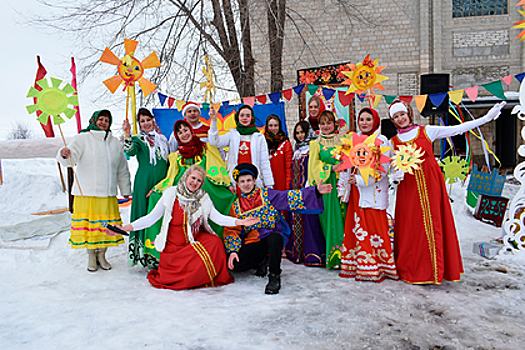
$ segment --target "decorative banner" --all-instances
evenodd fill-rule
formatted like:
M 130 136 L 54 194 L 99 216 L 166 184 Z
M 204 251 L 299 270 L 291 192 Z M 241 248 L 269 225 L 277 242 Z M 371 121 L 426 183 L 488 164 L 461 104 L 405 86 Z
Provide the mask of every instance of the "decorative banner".
M 176 103 L 176 107 L 178 111 L 182 111 L 183 107 L 186 103 L 186 101 L 182 100 L 177 100 Z
M 440 93 L 428 95 L 432 103 L 435 107 L 439 107 L 443 102 L 447 96 L 449 94 L 445 92 L 446 93 Z
M 399 96 L 399 100 L 400 100 L 407 103 L 408 104 L 410 104 L 413 98 L 413 96 L 407 95 L 403 96 Z
M 389 107 L 391 105 L 389 104 L 393 104 L 392 103 L 397 97 L 397 95 L 383 95 L 386 103 Z
M 463 97 L 464 91 L 465 90 L 455 90 L 457 91 L 452 91 L 448 93 L 449 95 L 450 101 L 457 105 L 461 103 Z
M 204 113 L 206 113 L 210 105 L 210 103 L 204 102 L 201 104 L 201 108 L 202 108 Z
M 292 93 L 293 93 L 291 88 L 289 89 L 283 90 L 282 92 L 283 96 L 286 100 L 290 101 L 292 97 Z
M 216 92 L 215 85 L 213 81 L 213 71 L 211 63 L 211 60 L 208 55 L 205 55 L 205 61 L 206 65 L 203 67 L 202 71 L 206 78 L 206 80 L 205 81 L 200 83 L 200 87 L 201 91 L 205 87 L 204 102 L 207 102 L 207 98 L 209 94 L 209 98 L 210 102 L 213 102 L 212 93 L 212 89 L 214 94 Z
M 513 75 L 509 75 L 505 77 L 501 80 L 507 85 L 510 86 L 510 85 L 512 81 Z
M 491 173 L 487 173 L 479 171 L 476 164 L 474 164 L 470 177 L 469 185 L 467 190 L 470 191 L 481 194 L 495 196 L 500 196 L 502 192 L 505 182 L 506 178 L 506 174 L 502 176 L 500 175 L 498 169 L 493 169 Z
M 255 97 L 247 97 L 243 98 L 243 103 L 247 105 L 248 105 L 253 108 L 255 104 Z
M 322 92 L 325 98 L 325 99 L 330 100 L 333 96 L 337 90 L 332 89 L 324 87 L 322 87 Z
M 447 184 L 452 184 L 457 182 L 457 180 L 461 181 L 465 180 L 467 175 L 469 171 L 468 165 L 466 161 L 458 156 L 453 156 L 440 160 L 440 166 L 444 173 L 444 179 Z
M 375 109 L 381 100 L 382 99 L 382 95 L 374 95 L 370 96 L 367 96 L 372 105 L 371 107 Z
M 356 95 L 360 101 L 360 102 L 364 102 L 365 96 L 366 98 L 365 94 L 356 94 Z
M 400 145 L 399 149 L 394 151 L 394 155 L 392 161 L 396 170 L 400 170 L 406 173 L 413 174 L 413 171 L 420 169 L 419 165 L 424 161 L 421 158 L 425 152 L 419 149 L 416 149 L 415 145 L 410 144 L 408 145 Z
M 260 95 L 255 97 L 260 103 L 264 105 L 265 103 L 266 105 L 267 97 L 266 95 L 265 95 Z
M 167 95 L 166 95 L 159 93 L 158 94 L 158 95 L 161 106 L 164 106 L 164 104 L 167 98 Z
M 293 88 L 294 92 L 299 96 L 300 96 L 305 86 L 306 85 L 303 84 L 299 85 Z
M 345 107 L 346 107 L 351 103 L 354 98 L 354 94 L 351 94 L 347 95 L 345 91 L 338 91 L 338 95 L 340 103 Z
M 175 99 L 173 97 L 169 97 L 168 100 L 168 108 L 172 108 L 173 104 L 175 103 Z
M 515 75 L 515 77 L 519 82 L 521 84 L 523 80 L 523 79 L 525 76 L 525 72 Z
M 324 85 L 328 85 L 341 84 L 346 78 L 344 72 L 350 70 L 350 62 L 343 63 L 315 68 L 299 70 L 298 73 L 298 80 L 303 84 Z M 340 66 L 337 68 L 335 67 Z
M 414 98 L 416 105 L 417 108 L 420 113 L 422 112 L 427 100 L 428 95 L 415 95 Z
M 77 90 L 76 71 L 76 65 L 73 57 L 71 57 L 71 63 L 72 63 L 70 71 L 72 74 L 72 80 L 71 84 L 74 89 Z M 80 133 L 81 129 L 81 118 L 79 108 L 79 106 L 73 106 L 76 111 L 76 112 L 75 116 L 77 125 L 77 132 Z M 79 93 L 74 93 L 77 94 Z
M 496 81 L 494 82 L 482 85 L 486 90 L 495 96 L 503 100 L 507 100 L 504 94 L 502 86 L 501 81 Z
M 309 91 L 310 95 L 315 95 L 317 91 L 319 88 L 320 87 L 316 85 L 312 85 L 310 83 L 307 87 L 308 91 Z
M 472 102 L 475 102 L 478 96 L 478 92 L 479 86 L 475 86 L 470 88 L 464 89 L 464 90 L 467 95 Z
M 273 103 L 277 105 L 280 101 L 280 92 L 276 92 L 268 95 L 268 96 L 272 102 Z

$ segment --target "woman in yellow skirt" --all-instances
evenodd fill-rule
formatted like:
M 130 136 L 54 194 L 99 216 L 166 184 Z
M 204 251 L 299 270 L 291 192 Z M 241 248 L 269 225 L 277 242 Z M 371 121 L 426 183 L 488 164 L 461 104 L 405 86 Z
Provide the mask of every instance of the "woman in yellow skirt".
M 70 166 L 69 156 L 75 166 L 82 193 L 80 191 L 76 181 L 72 192 L 74 197 L 70 243 L 73 249 L 86 248 L 88 253 L 88 271 L 93 272 L 97 270 L 99 265 L 104 270 L 111 270 L 111 265 L 105 260 L 106 247 L 116 246 L 125 242 L 121 235 L 113 236 L 106 235 L 104 224 L 122 224 L 117 198 L 117 185 L 122 195 L 127 198 L 131 195 L 130 175 L 125 157 L 119 140 L 112 136 L 110 128 L 113 119 L 109 110 L 101 110 L 94 113 L 89 122 L 89 126 L 78 134 L 67 148 L 60 149 L 56 158 L 63 166 Z

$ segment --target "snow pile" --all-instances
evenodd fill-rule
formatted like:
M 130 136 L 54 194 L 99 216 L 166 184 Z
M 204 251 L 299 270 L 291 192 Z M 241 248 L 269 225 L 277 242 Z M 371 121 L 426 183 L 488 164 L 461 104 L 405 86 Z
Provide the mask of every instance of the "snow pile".
M 235 274 L 236 282 L 225 287 L 182 291 L 158 290 L 151 287 L 145 277 L 147 270 L 127 266 L 126 245 L 108 249 L 108 258 L 113 266 L 112 271 L 86 272 L 87 255 L 84 250 L 72 250 L 67 243 L 69 232 L 58 234 L 46 250 L 0 250 L 0 294 L 3 302 L 0 311 L 0 349 L 56 349 L 64 346 L 75 349 L 291 349 L 522 349 L 525 341 L 525 317 L 523 262 L 519 259 L 487 260 L 472 253 L 472 243 L 501 236 L 501 229 L 475 220 L 464 205 L 464 189 L 454 184 L 452 198 L 466 273 L 460 283 L 445 282 L 441 285 L 420 286 L 387 280 L 381 284 L 358 282 L 338 277 L 338 272 L 317 268 L 309 268 L 283 261 L 282 288 L 280 294 L 273 296 L 264 295 L 263 290 L 267 280 L 253 276 L 251 272 Z M 32 212 L 59 208 L 67 206 L 67 198 L 61 191 L 55 161 L 32 160 L 28 161 L 3 161 L 5 185 L 0 186 L 0 217 L 2 222 L 19 223 Z M 506 184 L 504 195 L 511 198 L 518 186 Z

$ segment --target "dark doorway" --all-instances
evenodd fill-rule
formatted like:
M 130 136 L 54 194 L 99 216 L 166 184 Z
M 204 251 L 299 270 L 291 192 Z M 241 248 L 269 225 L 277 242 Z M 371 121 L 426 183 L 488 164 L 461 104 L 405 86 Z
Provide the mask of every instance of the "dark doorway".
M 516 134 L 517 120 L 516 115 L 510 115 L 511 109 L 503 109 L 500 116 L 496 121 L 495 146 L 495 152 L 501 163 L 502 168 L 512 168 L 516 166 Z

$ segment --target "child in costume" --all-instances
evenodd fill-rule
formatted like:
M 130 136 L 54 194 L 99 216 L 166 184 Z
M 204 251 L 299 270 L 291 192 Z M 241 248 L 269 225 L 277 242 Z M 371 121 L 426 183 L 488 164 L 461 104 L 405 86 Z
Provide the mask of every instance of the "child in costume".
M 326 242 L 323 234 L 318 215 L 310 215 L 306 214 L 290 213 L 290 217 L 291 235 L 285 247 L 285 252 L 288 259 L 295 263 L 303 263 L 309 266 L 324 266 L 326 258 Z M 299 190 L 308 186 L 308 164 L 310 145 L 310 124 L 306 121 L 301 121 L 296 124 L 293 134 L 295 141 L 295 150 L 293 156 L 291 169 L 292 177 L 291 190 Z
M 127 231 L 144 229 L 163 217 L 161 232 L 155 241 L 155 247 L 160 253 L 160 262 L 157 270 L 151 270 L 148 274 L 148 279 L 152 286 L 157 288 L 178 290 L 227 285 L 235 280 L 229 273 L 226 264 L 226 256 L 222 241 L 215 233 L 208 223 L 209 219 L 222 226 L 243 225 L 252 225 L 258 222 L 259 218 L 251 218 L 242 220 L 220 214 L 214 207 L 209 195 L 202 189 L 205 178 L 204 169 L 198 165 L 192 165 L 182 176 L 177 185 L 166 189 L 152 212 L 122 228 Z
M 160 131 L 151 112 L 145 108 L 140 108 L 137 114 L 137 119 L 139 123 L 140 131 L 136 136 L 128 136 L 124 142 L 124 152 L 129 156 L 136 156 L 139 165 L 135 177 L 133 185 L 133 198 L 130 215 L 130 221 L 133 221 L 147 214 L 148 204 L 148 200 L 147 195 L 151 188 L 166 176 L 167 170 L 167 159 L 169 152 L 169 145 L 166 138 Z M 128 261 L 129 266 L 133 266 L 139 264 L 144 267 L 155 267 L 157 261 L 151 258 L 151 254 L 145 254 L 145 230 L 131 232 L 129 238 Z M 129 122 L 125 119 L 123 127 L 127 135 L 130 135 L 131 129 Z
M 233 174 L 234 179 L 237 183 L 237 190 L 238 196 L 231 209 L 230 216 L 242 218 L 260 218 L 261 220 L 258 224 L 245 227 L 226 227 L 224 231 L 224 238 L 226 250 L 229 255 L 228 266 L 232 271 L 242 271 L 257 268 L 257 276 L 265 277 L 267 270 L 267 264 L 269 264 L 269 281 L 265 288 L 265 294 L 278 294 L 281 286 L 280 279 L 281 270 L 280 266 L 283 247 L 290 233 L 290 229 L 281 212 L 283 210 L 300 213 L 319 214 L 324 210 L 321 195 L 331 191 L 331 185 L 320 185 L 301 190 L 287 191 L 281 191 L 265 188 L 257 188 L 255 184 L 258 174 L 258 170 L 254 165 L 247 163 L 241 163 L 235 167 Z
M 73 207 L 71 234 L 69 241 L 73 249 L 86 248 L 88 253 L 88 271 L 93 272 L 98 269 L 98 265 L 105 270 L 111 269 L 111 265 L 107 262 L 105 255 L 107 247 L 116 246 L 125 242 L 121 235 L 113 236 L 107 236 L 103 224 L 122 224 L 117 198 L 117 185 L 123 197 L 130 197 L 131 191 L 130 174 L 120 141 L 111 135 L 110 127 L 112 123 L 111 111 L 104 110 L 94 112 L 86 129 L 81 130 L 67 148 L 60 148 L 56 158 L 64 166 L 70 166 L 69 156 L 75 166 L 77 175 L 82 191 L 82 195 L 76 181 L 72 192 L 75 196 Z
M 324 207 L 324 211 L 320 216 L 320 223 L 326 239 L 326 268 L 337 268 L 340 264 L 340 249 L 343 241 L 344 227 L 343 214 L 337 192 L 337 188 L 338 174 L 331 168 L 340 162 L 335 157 L 337 153 L 336 146 L 341 144 L 340 137 L 338 133 L 338 123 L 334 114 L 330 111 L 325 111 L 319 116 L 320 132 L 319 138 L 310 142 L 308 176 L 308 180 L 311 186 L 327 183 L 332 185 L 332 192 L 323 197 Z
M 357 281 L 368 281 L 381 282 L 386 278 L 398 280 L 389 233 L 389 228 L 387 216 L 389 179 L 388 174 L 390 162 L 380 165 L 380 148 L 363 148 L 367 154 L 358 158 L 365 163 L 375 160 L 371 165 L 373 174 L 365 182 L 362 176 L 353 168 L 341 171 L 338 186 L 338 191 L 342 201 L 348 203 L 343 244 L 341 251 L 341 277 L 353 278 Z M 390 143 L 385 136 L 379 134 L 380 124 L 379 114 L 373 108 L 364 108 L 359 112 L 357 121 L 359 129 L 359 135 L 373 137 L 383 143 L 376 147 L 391 147 Z M 376 168 L 382 165 L 384 173 Z M 387 151 L 386 156 L 391 156 L 391 151 Z
M 432 144 L 434 140 L 458 135 L 491 121 L 499 116 L 505 102 L 497 103 L 484 117 L 454 126 L 413 125 L 413 113 L 411 107 L 403 101 L 394 101 L 389 108 L 389 115 L 397 129 L 397 135 L 391 140 L 396 151 L 403 146 L 412 146 L 423 154 L 418 169 L 414 169 L 414 174 L 406 173 L 398 186 L 396 203 L 394 233 L 394 251 L 397 269 L 400 279 L 412 284 L 440 284 L 442 280 L 459 281 L 463 270 L 459 245 L 449 198 L 441 170 L 434 157 Z
M 204 143 L 201 139 L 197 137 L 191 125 L 186 120 L 178 120 L 174 126 L 174 132 L 178 142 L 178 150 L 168 156 L 169 168 L 166 177 L 157 183 L 153 189 L 149 199 L 148 212 L 152 211 L 160 198 L 165 189 L 178 184 L 185 171 L 192 165 L 197 164 L 204 168 L 206 172 L 206 177 L 204 181 L 203 188 L 209 195 L 218 211 L 223 214 L 228 213 L 235 196 L 227 189 L 231 185 L 230 179 L 223 161 L 218 150 L 214 147 Z M 153 243 L 160 231 L 161 225 L 160 220 L 159 222 L 147 228 L 145 236 L 147 251 L 150 254 L 158 261 L 160 256 Z M 212 224 L 213 229 L 220 235 L 222 235 L 222 227 Z
M 260 172 L 261 177 L 257 179 L 257 187 L 272 187 L 274 183 L 269 157 L 268 147 L 264 136 L 260 133 L 255 124 L 255 115 L 252 108 L 247 105 L 242 105 L 235 114 L 236 128 L 230 130 L 227 134 L 219 136 L 219 132 L 217 126 L 217 114 L 214 108 L 210 107 L 210 112 L 211 122 L 209 134 L 209 144 L 221 149 L 229 146 L 227 166 L 228 172 L 232 173 L 237 164 L 246 163 L 250 163 L 256 166 Z M 232 191 L 233 193 L 235 184 L 232 178 Z
M 267 117 L 264 135 L 267 143 L 274 184 L 273 188 L 281 191 L 290 189 L 291 179 L 291 164 L 293 152 L 291 144 L 281 126 L 281 122 L 278 116 L 272 114 Z

